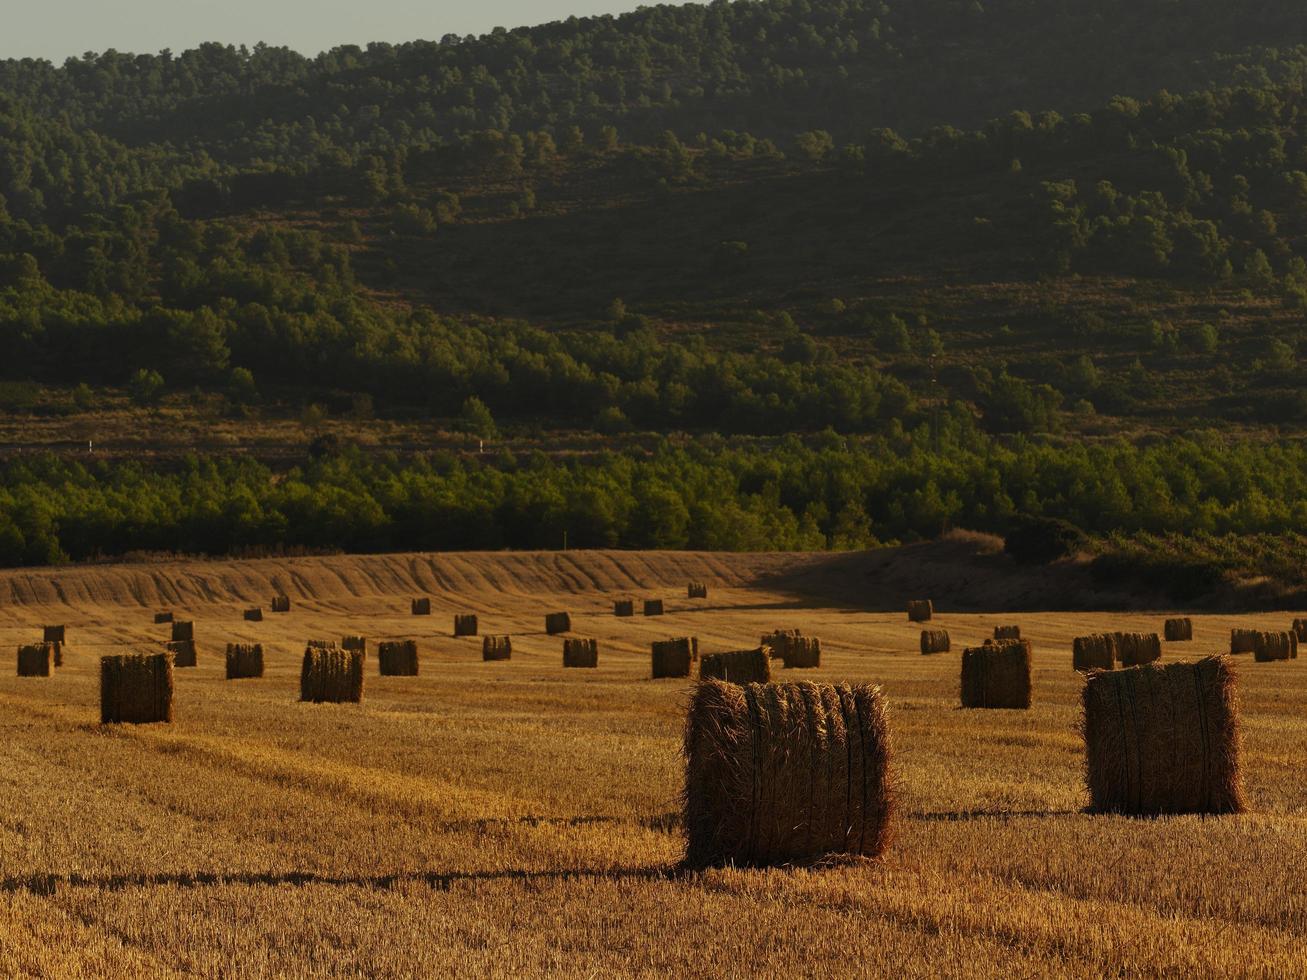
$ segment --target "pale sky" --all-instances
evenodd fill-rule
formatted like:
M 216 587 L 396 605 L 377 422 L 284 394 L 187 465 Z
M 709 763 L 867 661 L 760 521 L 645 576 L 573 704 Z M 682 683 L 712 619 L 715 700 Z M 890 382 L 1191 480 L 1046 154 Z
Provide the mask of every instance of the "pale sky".
M 206 41 L 253 45 L 260 40 L 311 54 L 343 43 L 365 44 L 370 41 L 399 42 L 420 39 L 437 40 L 446 34 L 482 34 L 497 26 L 511 27 L 537 24 L 569 17 L 628 12 L 646 4 L 635 0 L 34 0 L 3 0 L 3 8 L 10 8 L 0 32 L 0 58 L 42 57 L 60 64 L 67 57 L 113 48 L 122 52 L 154 53 L 166 47 L 178 52 Z

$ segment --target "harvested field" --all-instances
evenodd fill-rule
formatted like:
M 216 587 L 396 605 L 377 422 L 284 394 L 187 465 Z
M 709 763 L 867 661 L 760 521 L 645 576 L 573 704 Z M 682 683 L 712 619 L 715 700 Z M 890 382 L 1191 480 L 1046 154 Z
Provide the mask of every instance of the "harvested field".
M 1033 646 L 1034 705 L 1022 713 L 958 711 L 958 656 L 925 657 L 899 598 L 865 608 L 784 587 L 787 562 L 817 580 L 824 557 L 565 552 L 545 555 L 413 555 L 96 566 L 0 572 L 0 635 L 14 651 L 48 622 L 66 623 L 76 651 L 52 678 L 0 677 L 0 811 L 12 815 L 0 828 L 0 976 L 447 975 L 453 962 L 467 975 L 848 975 L 852 963 L 922 976 L 1299 976 L 1307 933 L 1307 789 L 1307 660 L 1237 663 L 1246 815 L 1149 819 L 1090 814 L 1081 723 L 1084 676 L 1068 668 L 1075 636 L 1157 630 L 1169 612 L 935 612 L 957 650 L 980 645 L 998 625 L 1018 621 Z M 650 680 L 650 643 L 671 636 L 698 636 L 706 651 L 747 648 L 780 623 L 822 638 L 822 663 L 804 681 L 881 685 L 886 698 L 897 803 L 892 838 L 882 857 L 808 870 L 676 870 L 686 847 L 678 801 L 686 777 L 681 752 L 691 679 Z M 160 647 L 152 611 L 171 606 L 193 621 L 208 650 L 239 642 L 265 644 L 264 679 L 230 684 L 218 655 L 176 674 L 172 725 L 99 727 L 99 655 Z M 407 596 L 431 594 L 442 628 L 423 632 L 421 677 L 368 677 L 362 705 L 316 707 L 297 700 L 305 636 L 363 634 L 377 642 L 413 636 Z M 1162 651 L 1162 666 L 1228 649 L 1231 630 L 1283 631 L 1303 609 L 1245 616 L 1192 614 L 1194 642 Z M 542 634 L 541 611 L 562 608 L 604 648 L 597 670 L 564 670 L 557 639 Z M 711 607 L 670 608 L 662 619 L 615 619 L 614 595 L 677 594 L 693 579 L 713 582 Z M 513 635 L 513 660 L 484 666 L 475 645 L 447 636 L 453 614 L 471 608 L 494 613 L 493 629 Z M 239 615 L 253 600 L 289 589 L 296 613 L 248 625 Z

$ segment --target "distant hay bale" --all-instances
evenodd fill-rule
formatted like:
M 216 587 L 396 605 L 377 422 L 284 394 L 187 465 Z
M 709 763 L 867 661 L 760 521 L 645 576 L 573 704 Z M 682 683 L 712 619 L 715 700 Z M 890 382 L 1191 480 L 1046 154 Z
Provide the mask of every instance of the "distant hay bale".
M 181 641 L 194 640 L 194 623 L 191 621 L 173 621 L 171 629 L 171 637 L 172 641 Z
M 176 668 L 197 668 L 197 647 L 194 640 L 169 641 L 166 646 L 168 651 L 173 656 L 173 663 Z
M 21 645 L 17 649 L 17 676 L 24 677 L 50 677 L 54 666 L 54 644 L 49 642 L 43 642 L 38 644 Z
M 774 631 L 761 637 L 760 645 L 768 649 L 770 657 L 784 660 L 791 644 L 801 637 L 801 631 L 797 629 L 783 629 Z
M 764 866 L 811 862 L 836 853 L 878 857 L 888 845 L 894 805 L 890 765 L 890 742 L 886 700 L 878 686 L 800 683 L 743 685 L 706 681 L 696 686 L 688 712 L 683 750 L 686 761 L 683 819 L 687 838 L 686 864 L 695 867 L 718 865 Z
M 366 661 L 368 644 L 366 637 L 356 635 L 344 636 L 339 646 L 344 650 L 352 652 L 358 652 Z
M 571 623 L 570 614 L 566 612 L 558 612 L 547 614 L 545 618 L 545 627 L 548 635 L 555 635 L 571 631 Z
M 1292 630 L 1299 642 L 1307 642 L 1307 619 L 1299 618 L 1294 618 L 1292 626 Z
M 171 656 L 165 653 L 152 655 L 138 654 L 106 656 L 101 658 L 101 724 L 127 723 L 131 724 L 170 723 L 173 719 L 174 674 Z
M 820 639 L 816 637 L 798 636 L 790 641 L 783 659 L 784 667 L 788 669 L 814 669 L 820 667 L 821 655 L 821 646 Z
M 364 658 L 362 652 L 357 650 L 347 650 L 334 646 L 325 647 L 308 646 L 305 651 L 301 675 L 301 701 L 316 703 L 359 703 L 362 699 L 364 680 Z
M 689 677 L 692 663 L 697 657 L 697 640 L 690 638 L 674 638 L 652 642 L 652 675 L 654 679 Z
M 169 611 L 170 612 L 156 612 L 154 616 L 154 624 L 171 624 L 174 620 L 174 613 Z
M 687 588 L 687 594 L 689 599 L 708 599 L 708 586 L 702 582 L 690 582 Z
M 1191 618 L 1184 617 L 1167 619 L 1164 626 L 1164 636 L 1167 642 L 1182 642 L 1193 641 L 1193 627 Z
M 598 643 L 596 639 L 590 638 L 566 638 L 563 642 L 563 668 L 598 668 Z
M 1157 633 L 1139 633 L 1117 632 L 1114 636 L 1118 656 L 1123 667 L 1133 667 L 1155 662 L 1161 658 L 1161 641 Z
M 664 615 L 664 601 L 661 599 L 646 599 L 643 603 L 643 615 L 647 617 Z
M 431 615 L 431 599 L 425 598 L 413 598 L 411 601 L 411 614 L 415 616 L 426 616 Z
M 47 626 L 43 627 L 43 638 L 44 642 L 56 642 L 62 644 L 66 642 L 66 627 L 63 625 Z
M 950 652 L 951 646 L 951 639 L 947 630 L 934 629 L 921 631 L 920 641 L 921 653 L 925 655 Z
M 1086 772 L 1092 810 L 1143 816 L 1188 813 L 1221 814 L 1245 811 L 1240 761 L 1240 733 L 1234 673 L 1226 657 L 1211 657 L 1195 662 L 1143 666 L 1125 670 L 1089 674 L 1083 693 Z
M 1114 669 L 1118 656 L 1115 636 L 1111 634 L 1093 634 L 1085 636 L 1076 637 L 1073 642 L 1073 666 L 1076 671 L 1083 672 L 1094 670 L 1110 670 Z
M 261 678 L 264 674 L 264 650 L 262 644 L 243 644 L 229 643 L 226 648 L 226 676 L 228 680 Z
M 700 663 L 700 680 L 716 680 L 737 684 L 768 683 L 771 678 L 771 659 L 767 648 L 759 647 L 758 649 L 704 655 Z
M 505 636 L 485 636 L 483 640 L 483 661 L 499 661 L 511 659 L 512 651 L 511 637 Z
M 243 617 L 246 622 L 262 622 L 264 617 L 262 608 L 258 607 L 254 607 L 244 611 Z
M 1030 709 L 1032 696 L 1032 667 L 1030 642 L 1025 640 L 991 643 L 963 650 L 961 669 L 961 703 L 963 708 L 996 709 Z
M 1236 628 L 1231 630 L 1231 654 L 1238 654 L 1251 653 L 1255 651 L 1259 630 Z
M 1254 651 L 1254 657 L 1257 662 L 1286 661 L 1297 658 L 1297 635 L 1291 631 L 1260 631 L 1258 635 Z
M 52 641 L 50 644 L 52 654 L 53 664 L 56 668 L 62 667 L 64 659 L 64 643 Z
M 933 604 L 931 600 L 914 600 L 907 603 L 907 613 L 910 622 L 926 622 L 931 620 L 933 616 Z
M 381 676 L 419 676 L 419 662 L 417 642 L 411 639 L 398 641 L 382 641 L 378 646 L 379 672 Z
M 476 614 L 457 614 L 454 618 L 454 637 L 473 637 L 477 636 L 479 627 L 478 618 Z
M 274 613 L 289 613 L 291 606 L 290 598 L 285 595 L 273 596 L 271 603 L 271 611 Z
M 331 641 L 320 639 L 311 639 L 307 641 L 307 646 L 311 648 L 324 649 L 329 649 L 337 645 Z
M 634 600 L 614 600 L 614 616 L 621 618 L 634 617 Z
M 1021 631 L 1019 625 L 995 626 L 993 637 L 996 640 L 1021 640 Z

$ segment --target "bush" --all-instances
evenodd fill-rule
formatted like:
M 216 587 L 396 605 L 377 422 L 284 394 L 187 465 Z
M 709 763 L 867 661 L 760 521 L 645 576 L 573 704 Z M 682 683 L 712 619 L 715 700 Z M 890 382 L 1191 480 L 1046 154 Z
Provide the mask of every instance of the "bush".
M 134 403 L 141 407 L 157 404 L 163 394 L 164 380 L 161 374 L 155 370 L 145 369 L 140 369 L 132 375 L 128 385 L 128 395 Z
M 1005 552 L 1020 564 L 1033 565 L 1047 564 L 1074 555 L 1084 544 L 1085 538 L 1080 529 L 1064 520 L 1039 517 L 1022 517 L 1014 521 L 1007 534 L 1004 547 Z

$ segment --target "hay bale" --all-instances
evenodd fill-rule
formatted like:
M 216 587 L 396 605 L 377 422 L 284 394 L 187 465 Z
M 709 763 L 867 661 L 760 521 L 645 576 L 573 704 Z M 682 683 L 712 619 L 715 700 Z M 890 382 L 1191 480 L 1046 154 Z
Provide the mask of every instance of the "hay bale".
M 950 652 L 951 648 L 951 639 L 949 633 L 945 630 L 922 630 L 920 637 L 921 654 L 925 655 Z
M 700 680 L 718 680 L 737 684 L 768 683 L 771 678 L 771 659 L 766 648 L 760 647 L 754 650 L 738 651 L 705 655 L 700 662 Z
M 66 627 L 62 625 L 55 626 L 43 626 L 43 642 L 56 642 L 61 644 L 66 642 Z
M 132 724 L 169 723 L 173 720 L 174 675 L 172 657 L 165 653 L 152 655 L 138 654 L 106 656 L 101 658 L 101 724 L 126 723 Z
M 307 646 L 311 648 L 322 649 L 330 649 L 337 645 L 331 641 L 320 639 L 311 639 L 307 641 Z
M 1134 633 L 1118 632 L 1113 634 L 1119 659 L 1123 667 L 1133 667 L 1155 662 L 1161 659 L 1161 641 L 1157 633 Z
M 167 612 L 156 612 L 154 616 L 154 624 L 171 624 L 174 620 L 174 616 L 173 612 L 169 611 Z
M 50 677 L 54 666 L 54 644 L 49 642 L 43 642 L 38 644 L 20 645 L 17 649 L 17 676 L 24 677 Z
M 273 596 L 271 603 L 271 611 L 274 613 L 289 613 L 291 607 L 290 598 L 285 595 Z
M 505 636 L 485 636 L 483 640 L 483 661 L 499 661 L 511 659 L 512 651 L 511 637 Z
M 1291 631 L 1260 631 L 1258 635 L 1254 651 L 1254 658 L 1258 662 L 1288 661 L 1297 657 L 1297 635 Z
M 555 635 L 563 633 L 570 632 L 571 628 L 570 614 L 565 612 L 548 613 L 545 618 L 545 627 L 548 635 Z
M 239 644 L 229 643 L 226 648 L 226 676 L 227 680 L 261 678 L 264 674 L 264 652 L 262 644 Z
M 634 601 L 629 599 L 625 600 L 615 600 L 614 605 L 614 616 L 621 618 L 634 617 Z
M 316 703 L 358 703 L 362 699 L 364 679 L 364 657 L 360 650 L 347 650 L 334 646 L 326 647 L 308 646 L 305 651 L 301 675 L 301 701 Z
M 192 621 L 173 621 L 171 629 L 171 641 L 183 641 L 194 640 L 194 625 Z
M 914 600 L 907 603 L 907 613 L 910 622 L 926 622 L 931 620 L 933 616 L 933 604 L 931 600 Z
M 413 598 L 411 601 L 411 614 L 415 616 L 426 616 L 431 615 L 431 599 L 425 598 Z
M 51 642 L 53 664 L 57 668 L 63 667 L 64 658 L 64 644 L 60 642 Z
M 362 636 L 352 635 L 343 637 L 340 645 L 342 650 L 359 653 L 366 661 L 368 644 L 366 638 Z
M 664 601 L 661 599 L 648 599 L 643 601 L 643 615 L 647 617 L 664 615 Z
M 597 640 L 592 638 L 565 638 L 563 642 L 563 668 L 598 668 L 598 647 Z
M 1093 634 L 1085 636 L 1076 637 L 1073 642 L 1073 666 L 1076 671 L 1083 672 L 1094 670 L 1110 670 L 1114 669 L 1118 656 L 1115 636 L 1111 634 Z
M 1231 654 L 1238 654 L 1251 653 L 1255 651 L 1258 637 L 1260 630 L 1236 628 L 1231 630 Z
M 1167 642 L 1187 642 L 1193 640 L 1193 631 L 1192 620 L 1187 617 L 1166 619 L 1164 626 L 1164 637 Z
M 264 620 L 263 611 L 261 607 L 256 607 L 245 610 L 243 615 L 244 621 L 251 622 L 260 622 Z
M 821 655 L 821 646 L 820 639 L 815 637 L 798 636 L 791 639 L 787 647 L 783 660 L 784 667 L 788 669 L 812 669 L 820 667 Z
M 1083 692 L 1086 771 L 1092 810 L 1143 816 L 1185 813 L 1223 814 L 1244 812 L 1245 806 L 1240 765 L 1240 735 L 1234 671 L 1226 657 L 1211 657 L 1192 663 L 1141 666 L 1126 670 L 1090 673 Z
M 419 676 L 419 662 L 417 642 L 411 639 L 399 641 L 383 641 L 378 646 L 379 671 L 381 676 Z
M 652 675 L 654 679 L 689 677 L 692 663 L 697 657 L 697 639 L 687 638 L 675 638 L 658 641 L 652 643 Z
M 1299 618 L 1294 618 L 1292 626 L 1292 630 L 1299 642 L 1303 642 L 1307 641 L 1307 619 Z
M 195 668 L 197 664 L 197 648 L 194 640 L 180 640 L 167 643 L 167 650 L 172 655 L 174 666 L 178 668 Z
M 707 680 L 695 688 L 688 713 L 683 748 L 686 764 L 683 819 L 687 837 L 686 864 L 698 867 L 723 864 L 757 866 L 811 862 L 835 853 L 878 857 L 888 844 L 894 807 L 886 698 L 877 686 L 800 683 L 737 685 Z
M 473 637 L 477 636 L 479 627 L 478 618 L 476 614 L 456 614 L 454 618 L 454 637 Z
M 708 588 L 705 582 L 690 582 L 687 588 L 687 594 L 689 599 L 708 599 Z
M 1021 640 L 1021 633 L 1019 625 L 1007 625 L 1003 626 L 995 626 L 993 636 L 996 641 L 1007 640 Z
M 768 649 L 770 657 L 784 660 L 790 645 L 801 637 L 801 631 L 797 629 L 781 629 L 763 635 L 760 640 L 760 645 Z
M 1024 640 L 999 643 L 987 643 L 981 647 L 964 649 L 962 658 L 961 671 L 961 703 L 963 708 L 1004 709 L 1030 709 L 1032 694 L 1032 668 L 1030 642 Z

